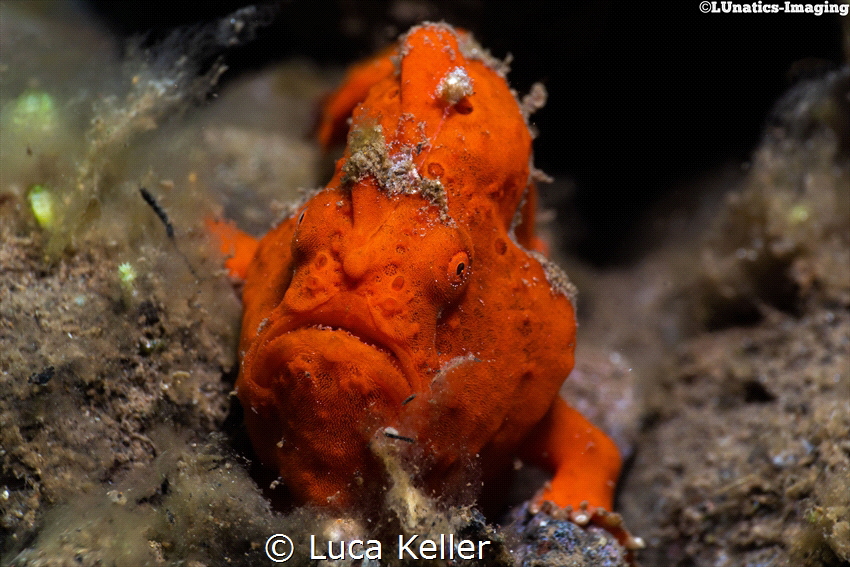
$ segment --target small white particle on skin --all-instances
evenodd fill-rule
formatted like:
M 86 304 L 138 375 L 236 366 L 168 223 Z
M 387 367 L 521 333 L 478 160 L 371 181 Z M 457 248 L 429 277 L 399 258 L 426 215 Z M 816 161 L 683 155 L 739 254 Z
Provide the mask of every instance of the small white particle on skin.
M 473 82 L 463 67 L 456 67 L 445 75 L 438 86 L 439 96 L 452 105 L 456 104 L 463 98 L 473 94 Z

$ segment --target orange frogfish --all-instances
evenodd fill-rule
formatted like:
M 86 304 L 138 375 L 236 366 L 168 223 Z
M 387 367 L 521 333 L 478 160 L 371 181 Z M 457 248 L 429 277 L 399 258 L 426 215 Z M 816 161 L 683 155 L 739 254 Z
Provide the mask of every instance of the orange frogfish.
M 470 471 L 476 471 L 485 491 L 519 458 L 551 470 L 554 478 L 537 494 L 537 500 L 582 511 L 584 520 L 604 524 L 605 510 L 611 510 L 621 459 L 613 442 L 559 397 L 559 388 L 572 369 L 576 328 L 571 284 L 561 270 L 535 251 L 532 140 L 525 111 L 507 84 L 502 67 L 467 34 L 445 24 L 425 24 L 411 29 L 391 52 L 357 67 L 327 104 L 319 136 L 328 144 L 353 110 L 345 152 L 327 186 L 305 202 L 286 220 L 257 242 L 223 223 L 212 224 L 231 256 L 227 266 L 244 279 L 240 369 L 235 391 L 245 410 L 246 427 L 259 458 L 278 472 L 296 503 L 312 503 L 344 510 L 373 501 L 387 485 L 386 463 L 374 448 L 377 441 L 401 444 L 415 483 L 433 495 L 469 494 Z

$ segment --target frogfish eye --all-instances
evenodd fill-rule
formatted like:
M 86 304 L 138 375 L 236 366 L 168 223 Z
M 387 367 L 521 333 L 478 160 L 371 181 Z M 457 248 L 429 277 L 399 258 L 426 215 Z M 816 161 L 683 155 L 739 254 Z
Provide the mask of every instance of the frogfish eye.
M 455 254 L 451 259 L 447 267 L 447 276 L 450 283 L 455 286 L 463 283 L 470 268 L 470 260 L 468 254 L 462 251 Z

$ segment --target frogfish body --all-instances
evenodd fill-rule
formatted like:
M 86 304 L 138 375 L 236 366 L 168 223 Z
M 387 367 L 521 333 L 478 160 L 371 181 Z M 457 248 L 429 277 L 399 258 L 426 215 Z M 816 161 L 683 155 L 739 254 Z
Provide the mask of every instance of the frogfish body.
M 537 496 L 560 506 L 611 508 L 621 458 L 612 441 L 559 398 L 558 390 L 572 369 L 576 327 L 572 287 L 561 270 L 532 250 L 535 194 L 531 156 L 532 137 L 523 111 L 495 61 L 467 35 L 445 24 L 427 24 L 411 29 L 391 52 L 354 70 L 343 88 L 329 101 L 320 133 L 326 143 L 353 110 L 347 146 L 330 182 L 257 243 L 217 225 L 226 249 L 236 253 L 228 265 L 244 279 L 240 370 L 235 389 L 245 410 L 246 426 L 259 457 L 278 472 L 296 502 L 349 509 L 379 494 L 386 485 L 385 463 L 374 448 L 378 440 L 403 444 L 410 472 L 421 487 L 439 496 L 468 491 L 469 470 L 479 470 L 485 487 L 519 457 L 552 470 L 554 478 Z

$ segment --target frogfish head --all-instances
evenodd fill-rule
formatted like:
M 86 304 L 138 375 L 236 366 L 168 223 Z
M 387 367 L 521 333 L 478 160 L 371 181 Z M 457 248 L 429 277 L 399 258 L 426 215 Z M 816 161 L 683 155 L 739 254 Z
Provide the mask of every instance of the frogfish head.
M 236 391 L 245 404 L 247 427 L 273 432 L 281 438 L 255 445 L 262 459 L 283 469 L 314 475 L 316 470 L 340 471 L 341 478 L 378 465 L 366 445 L 380 428 L 397 426 L 404 400 L 413 394 L 426 392 L 441 363 L 436 346 L 437 330 L 444 313 L 456 306 L 466 291 L 474 271 L 473 250 L 468 232 L 449 220 L 434 203 L 418 194 L 387 194 L 370 177 L 347 187 L 325 189 L 311 199 L 290 219 L 289 268 L 276 286 L 274 304 L 256 325 L 256 332 L 246 342 Z M 347 493 L 329 479 L 323 483 L 311 478 L 290 482 L 297 500 L 310 501 Z M 320 462 L 305 467 L 303 459 Z M 254 324 L 246 315 L 246 325 Z

